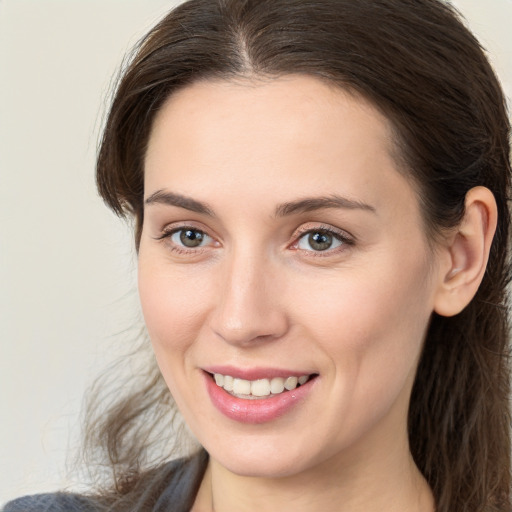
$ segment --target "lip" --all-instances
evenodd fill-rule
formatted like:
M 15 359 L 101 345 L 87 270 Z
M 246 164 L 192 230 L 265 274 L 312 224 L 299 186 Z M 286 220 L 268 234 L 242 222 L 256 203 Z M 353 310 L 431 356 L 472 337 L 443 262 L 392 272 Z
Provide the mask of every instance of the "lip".
M 285 378 L 292 376 L 299 377 L 305 375 L 311 375 L 316 372 L 306 371 L 300 372 L 290 370 L 275 368 L 267 368 L 257 367 L 244 369 L 226 365 L 216 365 L 218 366 L 203 367 L 203 371 L 213 374 L 217 373 L 219 374 L 233 376 L 231 377 L 252 381 L 266 378 L 270 379 L 278 377 Z
M 293 390 L 284 392 L 280 394 L 266 398 L 250 399 L 243 399 L 233 396 L 215 383 L 211 375 L 205 371 L 203 373 L 207 390 L 212 403 L 222 414 L 231 419 L 238 422 L 248 424 L 260 424 L 272 421 L 282 416 L 306 399 L 311 392 L 318 378 L 311 379 L 303 385 Z M 293 371 L 292 373 L 280 374 L 275 376 L 290 375 L 297 376 Z M 224 373 L 219 371 L 214 373 L 219 373 L 235 376 L 228 372 Z M 267 371 L 262 378 L 268 378 L 269 374 Z M 238 376 L 242 373 L 238 370 L 236 378 L 243 378 Z M 256 380 L 257 378 L 247 379 L 249 380 Z M 262 374 L 256 372 L 257 376 Z M 248 372 L 243 372 L 246 376 Z

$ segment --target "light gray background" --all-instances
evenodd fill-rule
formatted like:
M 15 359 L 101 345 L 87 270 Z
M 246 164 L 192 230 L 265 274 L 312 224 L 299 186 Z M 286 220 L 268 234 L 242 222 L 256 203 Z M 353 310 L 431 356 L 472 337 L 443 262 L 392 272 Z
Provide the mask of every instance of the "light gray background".
M 108 212 L 96 195 L 94 184 L 94 156 L 108 86 L 126 50 L 176 1 L 147 0 L 0 0 L 0 503 L 14 497 L 76 484 L 66 476 L 66 455 L 78 445 L 80 403 L 87 384 L 123 347 L 118 334 L 138 316 L 134 260 L 130 229 Z M 454 0 L 491 55 L 508 93 L 512 97 L 512 0 Z

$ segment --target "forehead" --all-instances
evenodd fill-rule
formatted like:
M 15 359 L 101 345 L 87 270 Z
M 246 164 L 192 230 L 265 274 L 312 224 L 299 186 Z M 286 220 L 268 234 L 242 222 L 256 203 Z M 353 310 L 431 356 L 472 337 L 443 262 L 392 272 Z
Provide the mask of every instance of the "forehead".
M 378 109 L 358 95 L 312 77 L 299 75 L 268 79 L 251 79 L 232 81 L 201 81 L 188 86 L 172 95 L 157 114 L 150 137 L 145 164 L 145 197 L 164 187 L 179 193 L 199 195 L 199 199 L 209 200 L 211 196 L 225 197 L 231 193 L 253 199 L 255 193 L 274 202 L 296 199 L 297 196 L 336 193 L 379 206 L 385 190 L 394 195 L 401 188 L 411 189 L 397 170 L 397 163 L 393 157 L 394 143 L 390 122 Z
M 281 132 L 311 140 L 326 135 L 326 129 L 335 135 L 339 127 L 340 115 L 352 117 L 346 121 L 353 123 L 352 132 L 356 132 L 355 122 L 371 136 L 375 136 L 392 151 L 394 147 L 390 122 L 378 109 L 356 92 L 307 75 L 286 75 L 276 78 L 239 78 L 231 80 L 206 80 L 196 82 L 172 94 L 164 104 L 156 116 L 150 138 L 148 157 L 160 133 L 171 130 L 174 122 L 175 138 L 180 133 L 185 137 L 192 135 L 179 127 L 194 127 L 194 137 L 209 135 L 213 139 L 221 128 L 238 130 L 238 139 L 245 135 L 254 137 L 257 127 L 276 128 Z M 262 146 L 270 146 L 270 137 L 264 137 Z M 339 135 L 347 137 L 347 133 Z

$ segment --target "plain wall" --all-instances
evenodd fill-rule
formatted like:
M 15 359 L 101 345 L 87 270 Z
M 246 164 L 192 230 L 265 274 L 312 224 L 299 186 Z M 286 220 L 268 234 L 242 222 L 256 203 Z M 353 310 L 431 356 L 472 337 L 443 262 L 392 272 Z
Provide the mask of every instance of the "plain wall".
M 83 392 L 99 370 L 121 350 L 118 334 L 137 318 L 136 276 L 130 229 L 107 210 L 97 196 L 94 183 L 94 156 L 109 84 L 126 50 L 175 2 L 158 0 L 0 0 L 0 503 L 26 493 L 52 490 L 73 483 L 66 478 L 66 455 L 78 446 L 79 414 Z M 510 97 L 512 93 L 512 42 L 510 34 L 512 0 L 459 0 L 455 1 L 488 49 Z

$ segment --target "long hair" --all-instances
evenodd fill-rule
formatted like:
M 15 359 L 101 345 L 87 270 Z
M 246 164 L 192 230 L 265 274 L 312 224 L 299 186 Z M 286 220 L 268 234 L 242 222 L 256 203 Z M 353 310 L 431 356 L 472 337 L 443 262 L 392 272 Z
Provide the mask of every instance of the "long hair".
M 97 161 L 97 182 L 100 194 L 115 213 L 135 219 L 135 241 L 138 248 L 143 220 L 143 178 L 145 153 L 153 121 L 164 101 L 177 90 L 202 79 L 307 74 L 361 95 L 386 115 L 393 128 L 398 166 L 417 191 L 428 236 L 433 242 L 442 229 L 458 225 L 464 213 L 465 194 L 474 186 L 487 186 L 497 199 L 498 225 L 485 275 L 476 296 L 460 314 L 447 319 L 433 314 L 414 383 L 408 418 L 410 448 L 415 461 L 433 490 L 438 512 L 510 511 L 510 437 L 508 331 L 506 288 L 509 277 L 508 246 L 509 242 L 510 128 L 503 93 L 482 48 L 453 7 L 438 0 L 189 0 L 172 11 L 142 40 L 121 75 L 104 130 Z M 144 472 L 148 432 L 157 428 L 155 422 L 173 406 L 153 362 L 145 382 L 105 413 L 100 426 L 94 422 L 94 431 L 100 433 L 90 443 L 104 447 L 115 475 L 118 496 L 141 493 L 141 485 L 155 474 Z

